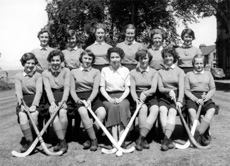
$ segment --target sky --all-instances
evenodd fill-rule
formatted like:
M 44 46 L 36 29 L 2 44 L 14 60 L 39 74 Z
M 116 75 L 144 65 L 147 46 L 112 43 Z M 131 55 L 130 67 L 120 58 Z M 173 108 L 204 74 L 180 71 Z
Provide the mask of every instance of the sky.
M 9 70 L 22 69 L 22 67 L 19 60 L 24 53 L 29 52 L 33 49 L 39 47 L 39 41 L 37 37 L 37 34 L 41 28 L 42 28 L 46 25 L 48 20 L 46 11 L 45 10 L 46 4 L 46 0 L 0 0 L 0 18 L 1 22 L 0 31 L 0 51 L 1 55 L 0 60 L 0 67 L 4 70 Z M 196 24 L 189 24 L 189 28 L 193 29 L 195 33 L 196 38 L 193 42 L 193 45 L 197 47 L 201 44 L 211 45 L 215 44 L 216 38 L 216 21 L 215 17 L 212 17 L 200 20 L 200 23 Z M 180 35 L 182 31 L 185 27 L 181 25 L 176 28 L 178 28 L 177 33 Z

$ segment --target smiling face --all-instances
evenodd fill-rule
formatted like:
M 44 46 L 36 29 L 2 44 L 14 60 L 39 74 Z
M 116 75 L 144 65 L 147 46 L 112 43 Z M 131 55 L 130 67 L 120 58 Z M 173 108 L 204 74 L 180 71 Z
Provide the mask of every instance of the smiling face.
M 203 71 L 204 67 L 204 65 L 203 58 L 195 58 L 194 65 L 194 67 L 195 71 L 199 72 Z
M 87 54 L 86 54 L 82 56 L 82 66 L 83 68 L 87 68 L 91 67 L 93 59 L 93 57 L 92 57 Z
M 103 28 L 98 28 L 95 33 L 96 41 L 99 42 L 103 42 L 105 37 L 105 32 Z
M 154 34 L 153 39 L 152 37 L 153 45 L 156 47 L 160 47 L 161 46 L 163 42 L 162 43 L 163 39 L 161 34 Z
M 55 71 L 59 70 L 61 66 L 61 60 L 59 55 L 52 57 L 50 64 L 51 64 L 51 68 Z
M 130 29 L 126 29 L 126 34 L 125 32 L 126 40 L 126 41 L 131 42 L 135 41 L 134 40 L 135 34 L 135 29 L 134 29 L 128 28 Z
M 27 72 L 27 74 L 32 72 L 33 70 L 34 72 L 35 66 L 35 59 L 30 59 L 29 61 L 28 59 L 24 65 L 24 70 L 26 74 Z
M 39 35 L 40 45 L 41 47 L 45 47 L 48 46 L 49 38 L 49 34 L 46 32 L 43 33 Z
M 184 44 L 187 45 L 191 45 L 193 40 L 193 37 L 191 35 L 187 34 L 185 34 L 183 38 Z
M 146 56 L 142 57 L 139 57 L 139 60 L 140 66 L 142 69 L 146 69 L 149 65 L 149 57 L 147 53 Z
M 166 54 L 165 52 L 164 59 L 164 64 L 168 66 L 174 65 L 173 64 L 174 59 L 173 55 L 167 52 Z
M 120 66 L 121 60 L 121 58 L 119 54 L 115 52 L 112 52 L 110 56 L 110 63 L 113 68 L 116 69 Z
M 68 38 L 68 47 L 73 48 L 76 46 L 76 42 L 77 42 L 76 36 L 72 36 Z

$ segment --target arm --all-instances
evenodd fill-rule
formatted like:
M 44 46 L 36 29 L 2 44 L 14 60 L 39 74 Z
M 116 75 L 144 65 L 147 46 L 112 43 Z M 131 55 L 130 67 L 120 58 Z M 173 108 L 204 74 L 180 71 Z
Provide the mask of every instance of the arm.
M 51 89 L 50 83 L 48 78 L 45 74 L 47 73 L 44 72 L 42 76 L 43 81 L 46 93 L 50 104 L 55 103 L 55 101 L 52 90 Z
M 68 97 L 69 97 L 70 87 L 70 70 L 67 68 L 63 68 L 65 69 L 64 82 L 64 90 L 62 98 L 62 101 L 60 102 L 67 101 Z
M 17 76 L 15 78 L 15 91 L 18 102 L 19 105 L 21 105 L 21 100 L 23 97 L 22 89 L 22 85 L 21 82 Z
M 151 88 L 148 90 L 144 91 L 144 93 L 147 97 L 152 95 L 156 92 L 158 81 L 158 74 L 159 73 L 155 72 L 153 77 L 152 78 L 151 83 L 152 81 Z
M 182 69 L 179 74 L 179 80 L 178 87 L 179 85 L 178 89 L 179 87 L 179 91 L 178 100 L 177 101 L 181 103 L 183 103 L 184 93 L 184 73 Z
M 40 100 L 42 95 L 43 90 L 42 77 L 40 74 L 36 80 L 36 93 L 33 101 L 32 106 L 34 106 L 38 107 L 39 105 Z
M 122 102 L 129 94 L 130 90 L 129 88 L 131 83 L 130 82 L 130 76 L 129 69 L 126 74 L 125 80 L 124 81 L 125 91 L 124 92 L 119 99 L 118 103 Z
M 71 75 L 71 85 L 70 92 L 72 97 L 76 104 L 79 100 L 80 102 L 80 98 L 77 96 L 76 92 L 75 88 L 76 90 L 75 80 L 72 72 Z
M 209 90 L 205 97 L 204 102 L 205 102 L 212 98 L 214 95 L 216 89 L 214 79 L 211 73 L 209 71 L 209 76 L 210 80 L 209 81 Z
M 136 84 L 134 76 L 132 75 L 132 71 L 130 75 L 131 89 L 131 94 L 134 101 L 136 101 L 138 98 L 136 91 Z
M 96 74 L 94 77 L 93 89 L 91 94 L 88 99 L 88 100 L 93 101 L 96 96 L 97 95 L 99 90 L 100 79 L 101 75 L 100 77 L 100 73 L 98 70 Z
M 190 99 L 195 102 L 199 99 L 191 93 L 190 80 L 189 76 L 190 75 L 186 74 L 185 79 L 185 95 Z
M 158 82 L 158 86 L 159 90 L 161 93 L 168 94 L 171 90 L 172 89 L 166 88 L 164 87 L 161 75 L 159 73 Z

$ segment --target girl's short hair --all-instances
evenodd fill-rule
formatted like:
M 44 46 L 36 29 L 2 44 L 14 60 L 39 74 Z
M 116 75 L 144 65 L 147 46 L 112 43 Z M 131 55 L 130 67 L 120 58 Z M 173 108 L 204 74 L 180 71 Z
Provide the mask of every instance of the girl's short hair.
M 162 43 L 166 38 L 166 34 L 164 30 L 162 29 L 153 29 L 150 34 L 151 40 L 152 40 L 154 35 L 156 34 L 160 34 L 162 37 Z
M 92 57 L 92 64 L 96 63 L 95 62 L 95 57 L 94 53 L 90 50 L 87 50 L 83 51 L 80 55 L 79 60 L 82 64 L 82 59 L 84 55 L 88 55 L 88 56 Z
M 148 51 L 144 49 L 140 49 L 142 50 L 138 50 L 135 55 L 135 60 L 138 61 L 139 61 L 140 58 L 144 58 L 147 54 L 149 59 L 149 63 L 150 63 L 153 57 L 152 56 L 149 52 L 150 51 Z
M 50 31 L 49 31 L 46 29 L 41 29 L 38 33 L 37 37 L 38 37 L 39 40 L 40 36 L 40 35 L 44 33 L 48 33 L 49 39 L 51 38 L 51 34 Z
M 97 30 L 98 29 L 102 28 L 104 31 L 106 35 L 107 31 L 107 28 L 105 24 L 101 23 L 97 23 L 94 27 L 93 30 L 94 35 L 95 34 Z
M 134 29 L 135 35 L 136 33 L 136 27 L 132 24 L 127 24 L 124 29 L 124 33 L 126 33 L 126 30 L 129 29 Z
M 64 63 L 64 55 L 61 50 L 57 49 L 56 50 L 52 50 L 49 54 L 47 58 L 48 62 L 51 62 L 51 59 L 55 56 L 59 56 L 62 63 L 63 61 Z
M 174 63 L 176 63 L 177 62 L 179 58 L 178 54 L 175 49 L 174 47 L 166 46 L 168 47 L 164 47 L 162 51 L 161 50 L 163 60 L 164 58 L 167 53 L 172 55 L 174 59 L 173 62 Z
M 191 35 L 194 41 L 195 38 L 195 34 L 193 30 L 189 28 L 187 28 L 183 30 L 181 34 L 181 39 L 184 40 L 184 37 L 187 33 L 190 37 Z
M 206 58 L 205 57 L 205 56 L 197 54 L 197 55 L 194 56 L 192 60 L 192 64 L 194 68 L 195 60 L 197 58 L 202 58 L 203 59 L 204 67 L 206 66 L 207 62 Z
M 106 58 L 110 61 L 111 53 L 115 53 L 119 54 L 119 55 L 122 60 L 125 56 L 125 54 L 123 50 L 124 49 L 122 49 L 118 47 L 111 47 L 113 48 L 109 48 L 107 52 Z
M 35 63 L 35 65 L 38 64 L 38 63 L 37 59 L 33 53 L 29 52 L 24 54 L 23 55 L 20 60 L 21 63 L 23 67 L 28 60 L 34 59 Z
M 76 37 L 77 39 L 77 34 L 75 30 L 69 30 L 66 35 L 67 40 L 68 39 L 72 37 Z

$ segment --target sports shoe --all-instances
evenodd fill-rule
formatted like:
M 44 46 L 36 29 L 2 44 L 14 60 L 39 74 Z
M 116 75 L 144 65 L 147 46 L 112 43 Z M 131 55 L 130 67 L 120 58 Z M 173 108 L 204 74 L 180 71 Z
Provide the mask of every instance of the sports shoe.
M 162 139 L 161 150 L 163 151 L 167 151 L 168 150 L 169 140 L 166 136 L 165 136 L 163 140 Z
M 86 140 L 83 144 L 83 149 L 85 149 L 85 150 L 90 148 L 91 147 L 91 143 L 90 140 Z
M 22 154 L 23 153 L 27 151 L 33 142 L 31 141 L 27 141 L 25 145 L 24 144 L 20 150 Z
M 173 149 L 174 147 L 174 145 L 171 138 L 169 138 L 168 150 L 169 149 Z
M 60 146 L 60 140 L 53 148 L 54 153 L 55 152 L 60 151 L 61 147 Z
M 150 147 L 147 141 L 145 139 L 143 142 L 143 148 L 145 149 L 149 149 Z
M 197 143 L 201 144 L 201 138 L 202 136 L 198 130 L 196 130 L 194 135 L 194 139 L 195 139 Z
M 209 129 L 209 127 L 204 133 L 201 138 L 201 144 L 205 146 L 209 145 L 211 141 L 211 135 Z
M 143 139 L 144 141 L 143 136 L 139 135 L 139 136 L 136 142 L 136 146 L 135 147 L 137 151 L 142 151 L 143 149 Z
M 61 139 L 60 146 L 60 150 L 64 153 L 66 153 L 68 149 L 68 146 L 65 139 L 63 139 L 62 141 Z
M 95 139 L 91 141 L 91 144 L 90 151 L 96 151 L 98 147 L 98 144 L 97 139 Z

